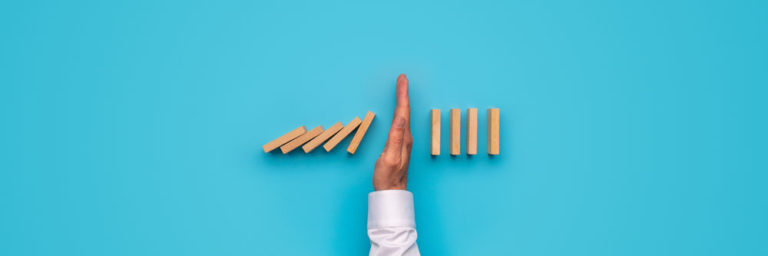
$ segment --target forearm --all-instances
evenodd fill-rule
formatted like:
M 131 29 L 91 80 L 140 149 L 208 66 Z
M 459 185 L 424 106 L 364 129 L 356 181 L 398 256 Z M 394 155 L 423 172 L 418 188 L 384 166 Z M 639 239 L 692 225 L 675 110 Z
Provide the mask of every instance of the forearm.
M 413 196 L 410 192 L 403 190 L 383 190 L 370 193 L 368 197 L 369 202 L 368 217 L 368 233 L 371 243 L 370 256 L 381 256 L 419 255 L 419 251 L 416 243 L 417 234 L 415 226 L 415 218 L 413 204 Z

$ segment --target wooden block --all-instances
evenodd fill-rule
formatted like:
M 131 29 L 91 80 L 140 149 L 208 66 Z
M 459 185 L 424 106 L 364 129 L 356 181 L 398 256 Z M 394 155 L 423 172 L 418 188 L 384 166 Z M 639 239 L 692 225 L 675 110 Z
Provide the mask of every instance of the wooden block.
M 431 112 L 431 155 L 440 155 L 440 151 L 441 121 L 441 113 L 440 109 L 432 109 Z
M 335 134 L 345 126 L 340 122 L 337 122 L 332 126 L 313 139 L 302 146 L 303 152 L 308 153 L 315 149 L 318 146 L 327 140 L 332 136 Z
M 321 126 L 317 126 L 317 127 L 292 140 L 286 144 L 280 147 L 281 151 L 285 154 L 286 154 L 310 140 L 314 138 L 323 132 L 323 127 Z
M 356 132 L 349 145 L 347 150 L 350 154 L 354 154 L 356 151 L 364 136 L 373 120 L 375 116 L 375 114 L 369 111 L 368 111 L 362 122 Z
M 500 112 L 499 108 L 489 108 L 487 111 L 488 133 L 488 138 L 487 149 L 489 155 L 499 155 L 500 142 Z
M 461 120 L 460 109 L 451 109 L 450 112 L 450 155 L 460 155 L 460 134 L 461 130 L 460 126 L 461 126 L 460 122 Z
M 306 132 L 306 130 L 305 126 L 301 126 L 297 128 L 264 145 L 263 150 L 267 153 L 273 150 L 294 139 L 298 137 Z
M 359 117 L 356 117 L 351 121 L 334 136 L 323 145 L 324 149 L 329 152 L 331 150 L 339 143 L 356 128 L 360 125 L 361 121 Z
M 467 147 L 466 151 L 468 155 L 477 155 L 477 120 L 478 108 L 468 108 L 467 111 L 467 128 L 466 143 Z

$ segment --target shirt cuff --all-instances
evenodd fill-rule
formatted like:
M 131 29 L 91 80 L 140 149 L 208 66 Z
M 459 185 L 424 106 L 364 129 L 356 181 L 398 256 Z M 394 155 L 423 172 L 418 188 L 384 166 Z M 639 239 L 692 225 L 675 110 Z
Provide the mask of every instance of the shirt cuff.
M 372 192 L 368 194 L 368 217 L 367 228 L 398 227 L 411 227 L 415 228 L 415 220 L 413 200 L 413 196 L 411 192 L 404 190 L 383 190 Z

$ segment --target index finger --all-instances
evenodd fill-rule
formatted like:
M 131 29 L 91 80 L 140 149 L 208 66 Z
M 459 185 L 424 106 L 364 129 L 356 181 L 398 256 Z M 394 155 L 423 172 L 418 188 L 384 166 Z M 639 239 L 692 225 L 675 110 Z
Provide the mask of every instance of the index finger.
M 393 117 L 393 121 L 399 116 L 404 118 L 407 124 L 409 123 L 410 119 L 410 108 L 408 90 L 409 83 L 408 79 L 405 74 L 402 74 L 397 78 L 396 96 L 397 101 L 395 111 Z

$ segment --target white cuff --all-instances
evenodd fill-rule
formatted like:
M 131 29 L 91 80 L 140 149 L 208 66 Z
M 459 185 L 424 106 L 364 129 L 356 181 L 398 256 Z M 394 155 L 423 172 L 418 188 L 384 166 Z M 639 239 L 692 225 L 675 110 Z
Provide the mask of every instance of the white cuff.
M 367 228 L 396 227 L 410 227 L 415 228 L 415 219 L 413 201 L 413 196 L 411 192 L 404 190 L 382 190 L 369 193 L 368 198 L 368 221 Z

